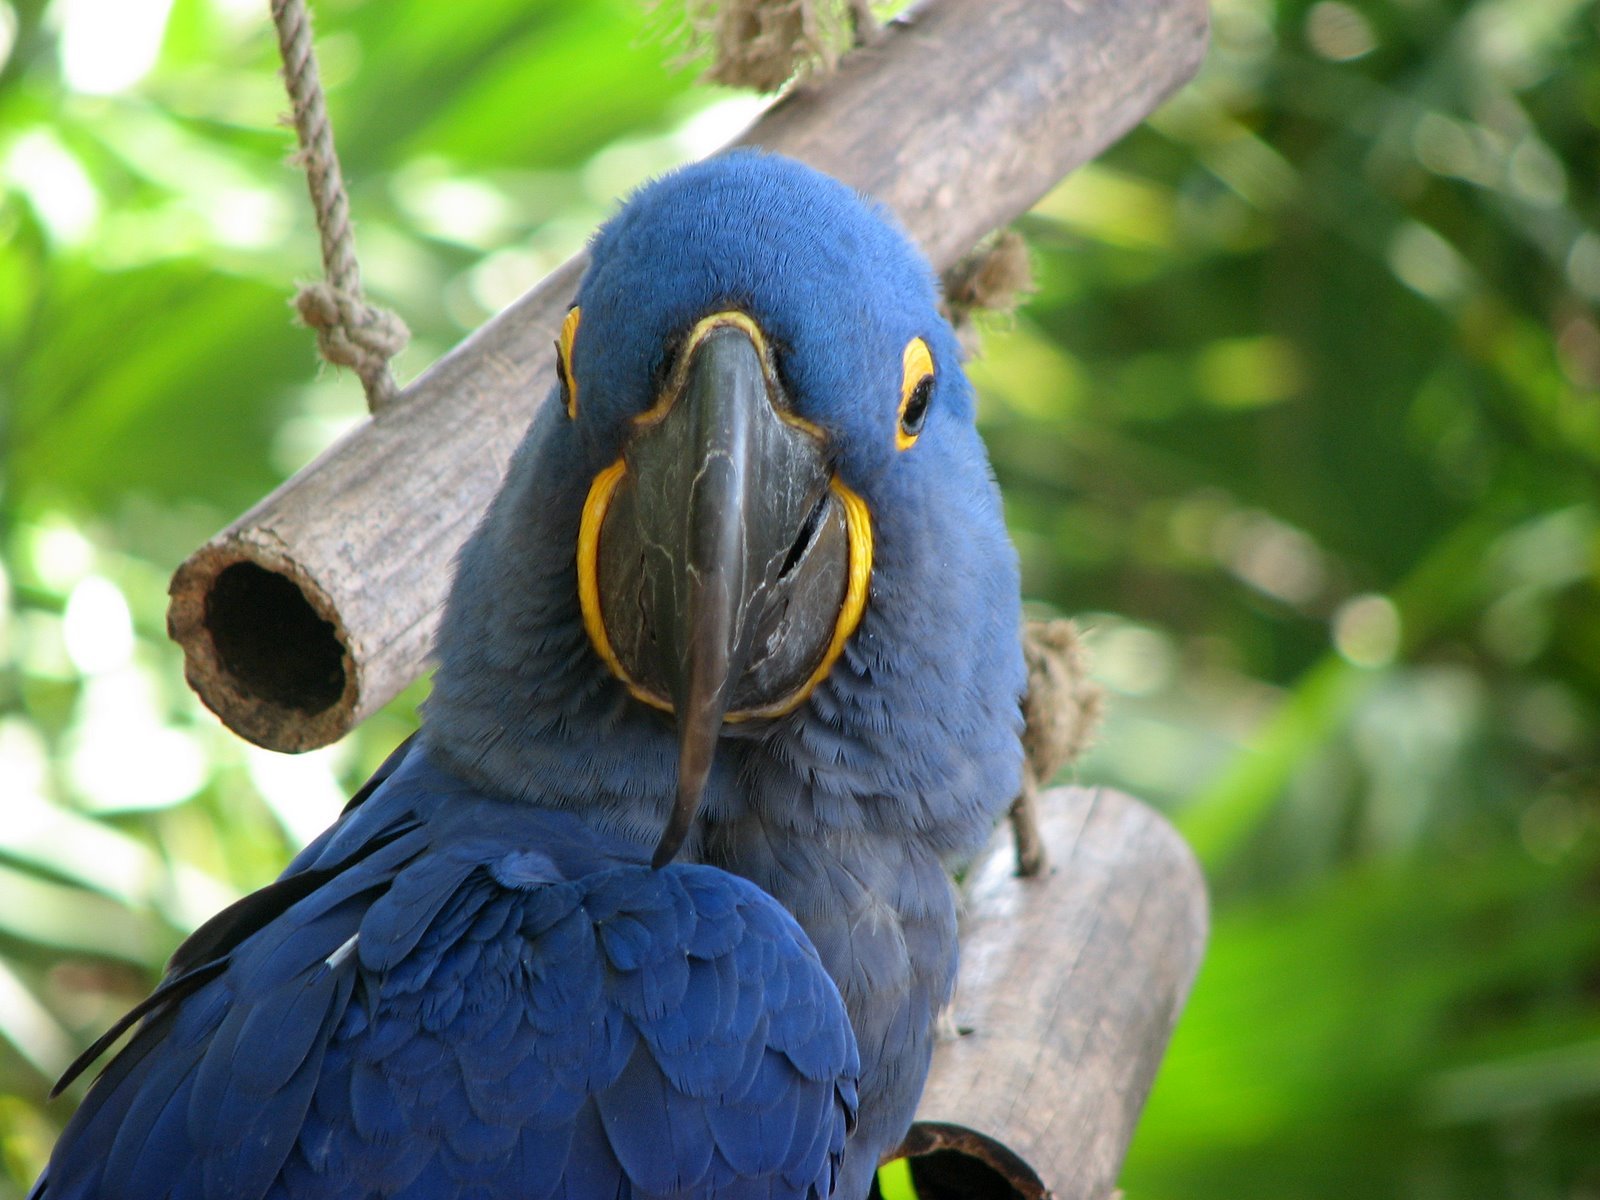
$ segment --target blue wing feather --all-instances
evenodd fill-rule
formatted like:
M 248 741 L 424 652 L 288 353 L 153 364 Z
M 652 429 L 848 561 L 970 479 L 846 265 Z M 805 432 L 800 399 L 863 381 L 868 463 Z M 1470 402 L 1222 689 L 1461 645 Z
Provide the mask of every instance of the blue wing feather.
M 181 1178 L 191 1165 L 191 1154 L 182 1119 L 193 1065 L 199 1055 L 197 1048 L 169 1057 L 164 1055 L 146 1060 L 154 1065 L 142 1090 L 141 1105 L 129 1112 L 112 1140 L 104 1164 L 105 1177 L 110 1180 L 128 1179 L 132 1185 L 148 1180 L 164 1188 L 172 1178 Z
M 605 840 L 571 814 L 510 805 L 474 793 L 414 752 L 291 869 L 303 882 L 206 929 L 206 950 L 220 965 L 212 975 L 152 1006 L 127 1049 L 111 1063 L 62 1137 L 45 1178 L 51 1200 L 97 1196 L 112 1178 L 125 1200 L 341 1196 L 607 1199 L 672 1195 L 826 1197 L 854 1111 L 855 1047 L 839 995 L 795 921 L 756 886 L 706 866 L 647 867 L 626 846 Z
M 205 1185 L 207 1194 L 262 1195 L 281 1169 L 304 1124 L 316 1090 L 327 1045 L 354 985 L 354 969 L 348 964 L 337 972 L 321 968 L 280 1002 L 285 1011 L 241 1026 L 236 1043 L 227 1048 L 214 1041 L 207 1051 L 207 1061 L 214 1061 L 229 1049 L 235 1072 L 214 1112 L 198 1124 L 193 1106 L 190 1110 L 190 1136 L 205 1160 Z M 281 1069 L 271 1071 L 251 1070 L 247 1064 L 280 1059 L 273 1035 L 285 1037 L 283 1060 L 293 1060 L 294 1068 L 280 1079 Z

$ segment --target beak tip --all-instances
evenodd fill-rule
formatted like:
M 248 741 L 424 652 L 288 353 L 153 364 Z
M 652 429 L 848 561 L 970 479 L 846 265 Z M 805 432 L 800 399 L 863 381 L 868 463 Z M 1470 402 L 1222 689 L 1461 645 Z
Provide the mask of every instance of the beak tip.
M 699 789 L 695 789 L 694 795 L 686 797 L 681 793 L 665 828 L 662 832 L 651 858 L 652 869 L 659 870 L 674 860 L 686 839 L 698 808 Z
M 651 869 L 658 871 L 671 863 L 676 856 L 678 845 L 672 843 L 664 836 L 657 846 L 651 858 Z

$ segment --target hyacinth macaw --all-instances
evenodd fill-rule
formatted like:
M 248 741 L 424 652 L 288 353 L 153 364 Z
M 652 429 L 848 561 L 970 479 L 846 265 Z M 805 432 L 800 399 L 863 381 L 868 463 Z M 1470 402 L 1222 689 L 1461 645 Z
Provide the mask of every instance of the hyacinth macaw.
M 34 1195 L 67 1198 L 452 1197 L 860 1197 L 909 1126 L 928 1069 L 935 1015 L 951 993 L 956 962 L 955 907 L 945 864 L 976 849 L 1019 786 L 1021 666 L 1017 572 L 958 354 L 926 262 L 888 218 L 839 183 L 785 158 L 743 151 L 688 168 L 644 187 L 601 231 L 560 337 L 553 401 L 539 406 L 501 492 L 462 553 L 438 642 L 439 666 L 420 735 L 402 747 L 278 881 L 217 915 L 179 948 L 160 987 L 78 1063 L 73 1073 L 133 1027 L 61 1138 Z

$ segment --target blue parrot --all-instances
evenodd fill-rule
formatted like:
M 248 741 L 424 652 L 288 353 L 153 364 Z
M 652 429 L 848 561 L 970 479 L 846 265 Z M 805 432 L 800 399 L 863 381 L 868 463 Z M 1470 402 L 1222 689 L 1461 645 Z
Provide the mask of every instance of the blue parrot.
M 1022 666 L 1017 572 L 952 331 L 940 316 L 931 268 L 889 219 L 838 182 L 788 159 L 747 150 L 689 167 L 643 187 L 595 237 L 589 268 L 561 328 L 552 401 L 538 407 L 497 498 L 462 552 L 438 639 L 438 669 L 420 733 L 402 746 L 276 882 L 218 914 L 178 949 L 160 986 L 74 1065 L 63 1085 L 130 1028 L 133 1036 L 90 1088 L 33 1193 L 47 1198 L 381 1198 L 862 1197 L 911 1122 L 956 968 L 955 906 L 946 864 L 976 850 L 1019 786 Z

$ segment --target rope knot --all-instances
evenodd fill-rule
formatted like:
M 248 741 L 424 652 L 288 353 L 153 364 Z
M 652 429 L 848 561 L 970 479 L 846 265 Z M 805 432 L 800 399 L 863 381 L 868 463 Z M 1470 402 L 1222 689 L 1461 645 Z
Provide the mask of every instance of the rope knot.
M 354 369 L 375 404 L 393 397 L 395 386 L 388 372 L 388 362 L 404 348 L 409 339 L 409 330 L 396 314 L 368 304 L 358 295 L 340 289 L 325 280 L 303 285 L 295 297 L 295 306 L 302 323 L 315 332 L 320 355 L 329 363 Z

